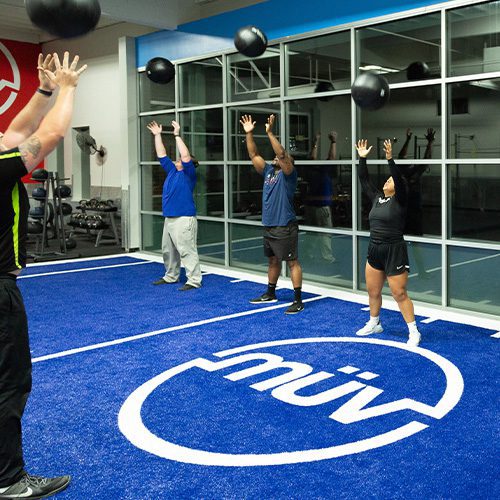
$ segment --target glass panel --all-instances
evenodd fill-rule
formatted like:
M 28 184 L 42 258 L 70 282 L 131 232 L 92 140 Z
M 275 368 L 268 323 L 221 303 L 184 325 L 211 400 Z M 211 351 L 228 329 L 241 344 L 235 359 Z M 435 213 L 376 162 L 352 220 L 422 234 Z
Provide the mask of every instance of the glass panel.
M 500 158 L 500 137 L 498 133 L 500 126 L 500 78 L 457 83 L 449 85 L 448 104 L 449 130 L 449 158 Z
M 193 106 L 214 104 L 222 102 L 222 58 L 217 57 L 208 59 L 179 65 L 180 87 L 180 103 L 181 107 L 189 107 Z
M 274 114 L 276 117 L 274 128 L 274 133 L 279 139 L 281 126 L 280 119 L 280 108 L 279 103 L 267 103 L 257 106 L 249 106 L 230 108 L 229 124 L 230 134 L 230 141 L 229 150 L 230 160 L 249 160 L 245 137 L 245 133 L 240 123 L 241 115 L 251 115 L 256 124 L 254 131 L 254 139 L 259 153 L 264 159 L 269 161 L 273 159 L 275 155 L 265 131 L 265 125 L 270 114 Z
M 223 160 L 223 109 L 208 109 L 182 113 L 180 115 L 181 132 L 184 140 L 190 151 L 200 161 L 212 161 Z
M 297 217 L 301 224 L 318 227 L 340 227 L 349 229 L 352 227 L 351 190 L 352 165 L 330 165 L 312 164 L 310 165 L 296 165 L 299 178 L 298 183 Z
M 357 36 L 359 47 L 360 70 L 373 70 L 383 74 L 390 83 L 420 80 L 440 77 L 440 56 L 441 36 L 440 13 L 434 13 L 428 15 L 413 17 L 368 27 L 357 30 Z
M 141 72 L 139 75 L 139 104 L 141 112 L 156 111 L 175 108 L 175 78 L 167 84 L 160 84 L 152 82 L 147 76 L 145 72 Z
M 241 268 L 245 270 L 251 270 L 267 274 L 268 264 L 268 259 L 264 256 L 263 245 L 263 229 L 259 226 L 235 224 L 230 224 L 230 265 L 237 268 Z
M 289 150 L 296 160 L 323 159 L 337 160 L 350 159 L 352 155 L 351 132 L 351 100 L 349 95 L 330 97 L 318 99 L 306 99 L 287 102 L 288 135 Z M 332 134 L 334 135 L 335 147 L 331 146 Z
M 306 231 L 301 229 L 299 235 L 299 260 L 302 267 L 304 279 L 316 282 L 352 289 L 352 237 L 335 234 L 321 233 Z M 290 275 L 288 267 L 286 275 Z
M 406 175 L 409 187 L 408 206 L 405 234 L 421 236 L 439 236 L 441 232 L 441 165 L 410 164 L 402 164 L 398 165 Z M 388 165 L 373 165 L 367 164 L 371 182 L 381 190 L 390 173 Z M 372 206 L 371 201 L 363 192 L 361 200 L 361 214 L 358 218 L 360 223 L 359 228 L 365 230 L 369 230 L 368 216 Z M 361 186 L 358 180 L 358 189 L 361 193 Z
M 451 205 L 451 237 L 478 240 L 500 241 L 500 199 L 498 195 L 500 188 L 500 165 L 463 164 L 461 165 L 450 165 L 449 172 L 450 179 L 449 184 L 450 190 L 449 197 Z
M 289 73 L 287 95 L 296 95 L 330 91 L 350 88 L 351 82 L 351 75 L 350 32 L 342 32 L 291 43 L 287 45 L 287 52 Z
M 487 72 L 500 71 L 500 37 L 499 33 L 500 13 L 500 2 L 487 2 L 472 6 L 448 11 L 447 16 L 447 22 L 450 42 L 449 46 L 450 76 L 455 76 Z
M 155 211 L 162 212 L 162 194 L 163 186 L 166 176 L 164 169 L 159 165 L 141 165 L 141 199 L 142 203 L 141 208 L 145 211 Z
M 230 165 L 229 168 L 231 196 L 230 212 L 230 217 L 237 218 L 243 218 L 249 220 L 261 220 L 262 205 L 263 177 L 256 171 L 252 165 Z
M 198 251 L 201 262 L 211 262 L 223 265 L 225 261 L 224 234 L 224 223 L 202 220 L 198 219 Z
M 230 76 L 228 94 L 229 101 L 241 101 L 279 97 L 280 93 L 280 77 L 279 48 L 275 47 L 269 47 L 262 56 L 250 59 L 240 54 L 234 54 L 228 57 L 228 62 L 229 66 L 228 71 Z
M 197 182 L 194 193 L 195 202 L 198 215 L 203 215 L 215 217 L 224 217 L 224 167 L 221 165 L 208 165 L 200 164 L 196 170 L 197 176 Z
M 449 265 L 448 275 L 449 285 L 449 305 L 463 309 L 467 309 L 490 314 L 500 315 L 500 251 L 466 248 L 450 247 L 448 251 Z
M 381 159 L 385 158 L 383 150 L 383 142 L 387 137 L 395 142 L 394 150 L 399 157 L 402 150 L 404 158 L 422 159 L 426 157 L 427 143 L 426 135 L 429 128 L 434 130 L 435 138 L 428 153 L 427 158 L 439 159 L 441 150 L 439 140 L 441 132 L 441 118 L 438 113 L 439 102 L 441 97 L 439 86 L 420 87 L 393 89 L 388 102 L 382 110 L 377 112 L 369 111 L 360 113 L 360 129 L 359 137 L 367 139 L 373 147 L 370 157 Z M 412 134 L 405 152 L 403 146 L 406 141 L 408 128 Z
M 434 304 L 440 304 L 442 291 L 441 282 L 441 246 L 417 242 L 408 242 L 408 253 L 410 264 L 410 271 L 408 285 L 408 292 L 411 299 Z M 358 288 L 362 290 L 366 290 L 365 271 L 367 256 L 369 239 L 361 236 L 358 240 Z M 391 291 L 386 281 L 383 288 L 383 294 L 391 297 Z
M 168 156 L 175 160 L 177 153 L 171 123 L 175 118 L 175 114 L 165 114 L 167 115 L 144 116 L 140 118 L 141 159 L 141 161 L 157 161 L 157 157 L 154 142 L 154 137 L 151 132 L 147 129 L 147 124 L 154 120 L 163 127 L 162 134 L 162 140 Z
M 157 252 L 161 253 L 163 228 L 164 224 L 164 217 L 160 215 L 156 215 L 142 214 L 142 249 L 146 251 Z

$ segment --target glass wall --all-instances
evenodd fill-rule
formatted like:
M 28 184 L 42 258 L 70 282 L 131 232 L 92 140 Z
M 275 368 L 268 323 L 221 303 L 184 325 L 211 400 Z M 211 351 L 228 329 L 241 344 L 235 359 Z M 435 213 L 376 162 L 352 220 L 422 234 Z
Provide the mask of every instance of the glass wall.
M 184 141 L 199 161 L 195 198 L 199 222 L 199 247 L 202 261 L 263 274 L 268 270 L 262 247 L 262 177 L 250 162 L 241 116 L 250 115 L 255 122 L 254 137 L 258 153 L 268 162 L 275 156 L 264 126 L 270 114 L 275 114 L 274 134 L 294 158 L 299 182 L 293 199 L 299 225 L 299 256 L 306 282 L 364 292 L 364 271 L 369 235 L 368 214 L 371 206 L 357 179 L 358 161 L 354 145 L 358 138 L 367 139 L 372 148 L 368 158 L 369 177 L 380 190 L 390 174 L 383 148 L 384 139 L 392 140 L 394 157 L 406 180 L 409 196 L 405 233 L 410 261 L 409 292 L 413 299 L 446 307 L 464 308 L 490 314 L 500 314 L 500 294 L 493 284 L 499 282 L 500 228 L 500 116 L 499 110 L 500 80 L 500 1 L 470 1 L 451 2 L 415 10 L 413 17 L 405 13 L 336 29 L 290 38 L 268 47 L 263 55 L 253 59 L 234 52 L 176 63 L 176 81 L 166 85 L 154 84 L 139 72 L 140 112 L 142 248 L 158 252 L 161 245 L 162 215 L 161 196 L 165 175 L 157 160 L 152 136 L 145 126 L 154 119 L 163 125 L 162 138 L 169 156 L 176 157 L 171 120 L 179 120 Z M 350 97 L 353 80 L 367 70 L 383 75 L 390 87 L 389 99 L 382 108 L 372 112 L 358 107 Z M 482 286 L 469 287 L 471 280 Z

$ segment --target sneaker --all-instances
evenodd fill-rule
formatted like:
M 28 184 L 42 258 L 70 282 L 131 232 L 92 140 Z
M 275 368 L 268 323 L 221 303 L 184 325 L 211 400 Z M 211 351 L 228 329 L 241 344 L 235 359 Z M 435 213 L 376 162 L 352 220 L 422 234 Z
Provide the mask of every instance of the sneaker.
M 356 333 L 356 335 L 361 336 L 367 336 L 372 334 L 384 332 L 382 326 L 380 322 L 374 325 L 369 321 L 368 321 L 363 328 L 359 329 Z
M 256 298 L 250 300 L 249 302 L 253 304 L 268 303 L 273 303 L 278 301 L 275 295 L 270 295 L 267 292 Z
M 163 278 L 161 278 L 158 280 L 153 282 L 152 284 L 154 285 L 158 285 L 169 284 L 178 283 L 178 280 L 172 281 L 167 281 Z
M 71 480 L 70 476 L 63 476 L 52 478 L 48 478 L 37 476 L 33 476 L 27 473 L 19 480 L 19 481 L 7 487 L 0 488 L 0 499 L 13 499 L 17 498 L 30 499 L 38 499 L 47 497 L 61 491 L 67 487 Z
M 185 291 L 192 290 L 197 288 L 199 288 L 192 285 L 186 283 L 181 287 L 178 289 L 181 291 Z
M 290 307 L 285 311 L 285 314 L 296 314 L 304 310 L 304 306 L 302 302 L 294 301 Z
M 413 332 L 409 333 L 409 337 L 407 343 L 407 345 L 414 347 L 417 347 L 419 344 L 421 339 L 421 335 L 420 332 L 416 331 L 418 332 Z

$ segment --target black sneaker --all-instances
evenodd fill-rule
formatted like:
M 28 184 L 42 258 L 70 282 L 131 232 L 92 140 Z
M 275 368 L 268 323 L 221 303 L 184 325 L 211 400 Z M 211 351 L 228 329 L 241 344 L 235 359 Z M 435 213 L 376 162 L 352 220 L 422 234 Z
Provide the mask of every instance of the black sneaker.
M 158 280 L 153 282 L 152 284 L 155 285 L 171 284 L 178 283 L 178 280 L 174 281 L 167 281 L 163 278 L 161 278 Z
M 273 303 L 278 301 L 277 297 L 273 294 L 274 295 L 268 294 L 267 292 L 256 298 L 250 300 L 249 302 L 253 304 L 269 303 Z
M 17 498 L 30 499 L 38 499 L 47 497 L 61 491 L 67 487 L 71 480 L 70 476 L 63 476 L 52 478 L 48 478 L 37 476 L 33 476 L 27 473 L 19 480 L 19 481 L 5 488 L 0 488 L 0 499 L 13 499 Z
M 178 289 L 181 291 L 186 291 L 195 289 L 198 288 L 194 286 L 186 283 L 180 288 Z
M 304 310 L 304 306 L 302 302 L 294 301 L 290 307 L 285 311 L 285 314 L 296 314 Z

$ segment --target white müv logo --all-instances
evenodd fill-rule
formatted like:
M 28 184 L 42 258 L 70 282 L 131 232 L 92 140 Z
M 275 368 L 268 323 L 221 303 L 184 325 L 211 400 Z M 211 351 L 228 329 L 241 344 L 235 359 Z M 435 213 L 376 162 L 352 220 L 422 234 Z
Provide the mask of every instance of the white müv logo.
M 121 431 L 129 441 L 137 447 L 155 455 L 169 459 L 192 464 L 220 466 L 254 466 L 277 465 L 306 462 L 335 458 L 374 449 L 402 440 L 427 428 L 427 424 L 411 419 L 441 419 L 459 402 L 464 388 L 463 379 L 458 368 L 445 358 L 431 351 L 388 340 L 345 337 L 319 337 L 281 340 L 249 345 L 219 352 L 213 355 L 221 361 L 212 361 L 202 358 L 192 360 L 165 371 L 142 385 L 129 396 L 119 412 L 118 423 Z M 277 369 L 286 369 L 286 373 L 270 374 L 269 378 L 248 385 L 251 389 L 259 391 L 287 404 L 299 407 L 325 407 L 325 419 L 331 419 L 344 427 L 358 423 L 366 424 L 380 417 L 403 412 L 409 421 L 362 439 L 320 448 L 272 453 L 219 453 L 182 446 L 165 440 L 151 432 L 144 424 L 141 417 L 141 409 L 147 398 L 159 387 L 173 378 L 181 376 L 190 370 L 201 370 L 218 375 L 217 371 L 231 367 L 235 369 L 223 377 L 229 381 L 239 381 Z M 314 368 L 307 364 L 295 361 L 288 361 L 278 355 L 261 351 L 282 346 L 300 346 L 327 343 L 351 344 L 345 348 L 367 345 L 376 346 L 381 349 L 396 349 L 427 360 L 437 366 L 444 374 L 446 385 L 444 392 L 436 404 L 430 405 L 407 397 L 388 402 L 385 394 L 384 403 L 377 404 L 377 399 L 384 391 L 376 386 L 377 373 L 362 370 L 349 364 L 339 366 L 335 371 L 352 376 L 352 380 L 315 394 L 306 396 L 296 394 L 301 390 L 328 379 L 335 380 L 335 374 L 323 371 L 314 372 Z M 248 368 L 237 367 L 249 361 L 262 361 Z M 340 399 L 341 403 L 331 403 Z M 240 425 L 245 425 L 244 418 Z
M 12 72 L 13 81 L 8 81 L 4 79 L 0 79 L 0 92 L 5 88 L 11 88 L 12 90 L 9 95 L 7 99 L 4 103 L 0 103 L 0 115 L 7 111 L 14 102 L 17 97 L 20 87 L 21 82 L 19 70 L 16 62 L 14 58 L 11 53 L 4 44 L 0 42 L 0 52 L 3 53 L 10 64 Z

